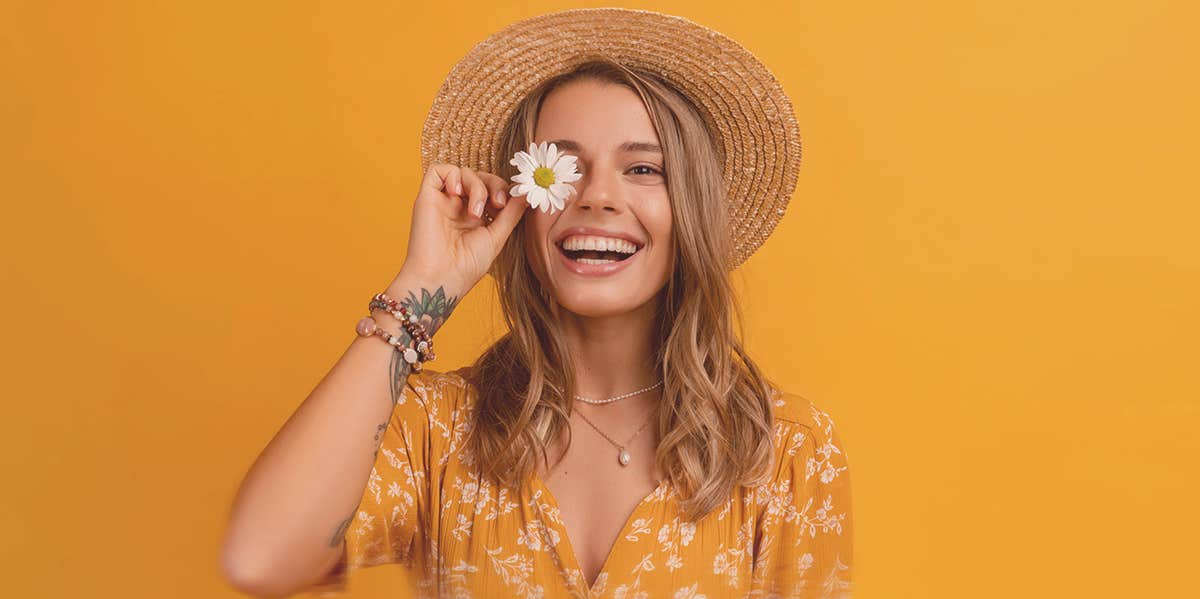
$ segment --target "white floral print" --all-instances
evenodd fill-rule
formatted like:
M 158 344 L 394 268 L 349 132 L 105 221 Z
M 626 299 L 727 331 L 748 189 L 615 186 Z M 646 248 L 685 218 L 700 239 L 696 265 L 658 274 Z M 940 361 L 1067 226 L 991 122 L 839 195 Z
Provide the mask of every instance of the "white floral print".
M 804 397 L 776 390 L 772 399 L 774 414 L 775 476 L 761 486 L 740 488 L 720 507 L 696 523 L 683 519 L 673 487 L 664 483 L 646 496 L 630 515 L 590 587 L 571 546 L 559 507 L 545 487 L 533 483 L 517 492 L 480 477 L 464 444 L 470 425 L 475 393 L 460 370 L 441 372 L 426 369 L 409 376 L 363 492 L 363 498 L 346 534 L 346 551 L 339 566 L 311 589 L 325 597 L 345 591 L 349 570 L 393 562 L 410 567 L 417 597 L 493 597 L 615 599 L 750 597 L 846 598 L 852 590 L 852 528 L 848 463 L 831 416 Z

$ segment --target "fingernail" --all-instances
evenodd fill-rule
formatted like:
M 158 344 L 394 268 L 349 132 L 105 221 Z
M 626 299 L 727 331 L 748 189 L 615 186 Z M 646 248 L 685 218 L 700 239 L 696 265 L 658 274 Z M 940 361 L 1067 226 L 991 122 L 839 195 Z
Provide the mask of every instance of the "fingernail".
M 462 193 L 462 183 L 460 182 L 456 182 L 456 193 L 461 195 Z
M 498 195 L 498 199 L 502 205 L 503 205 L 507 198 L 505 192 L 502 190 L 500 190 L 497 195 Z
M 483 202 L 479 201 L 474 204 L 472 210 L 476 217 L 481 217 L 483 210 Z

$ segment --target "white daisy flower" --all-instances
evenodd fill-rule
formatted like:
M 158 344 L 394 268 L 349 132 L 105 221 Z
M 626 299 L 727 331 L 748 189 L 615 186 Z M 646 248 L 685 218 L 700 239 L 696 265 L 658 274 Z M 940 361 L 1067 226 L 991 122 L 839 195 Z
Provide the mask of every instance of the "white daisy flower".
M 576 172 L 576 156 L 558 152 L 555 143 L 542 142 L 539 146 L 531 141 L 528 152 L 518 150 L 509 163 L 518 167 L 520 172 L 510 179 L 517 184 L 510 189 L 510 196 L 516 197 L 524 195 L 531 208 L 553 213 L 554 209 L 563 210 L 565 198 L 575 191 L 574 186 L 570 184 L 583 176 Z

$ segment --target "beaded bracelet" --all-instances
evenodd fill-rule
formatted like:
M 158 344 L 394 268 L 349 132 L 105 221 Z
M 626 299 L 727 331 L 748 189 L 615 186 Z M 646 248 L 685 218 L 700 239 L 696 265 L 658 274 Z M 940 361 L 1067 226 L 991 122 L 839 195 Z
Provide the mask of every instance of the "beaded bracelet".
M 432 340 L 416 315 L 411 313 L 408 309 L 383 293 L 377 293 L 369 303 L 368 310 L 381 309 L 388 312 L 399 321 L 412 340 L 416 342 L 416 347 L 400 348 L 404 341 L 402 337 L 391 334 L 379 326 L 372 316 L 363 317 L 356 327 L 356 332 L 361 336 L 377 335 L 403 355 L 404 360 L 411 365 L 414 371 L 420 371 L 423 362 L 435 359 Z
M 384 293 L 377 293 L 368 304 L 369 309 L 379 308 L 388 312 L 401 323 L 417 342 L 417 350 L 421 353 L 425 360 L 433 360 L 432 350 L 433 342 L 417 316 L 411 313 L 407 308 L 388 296 Z

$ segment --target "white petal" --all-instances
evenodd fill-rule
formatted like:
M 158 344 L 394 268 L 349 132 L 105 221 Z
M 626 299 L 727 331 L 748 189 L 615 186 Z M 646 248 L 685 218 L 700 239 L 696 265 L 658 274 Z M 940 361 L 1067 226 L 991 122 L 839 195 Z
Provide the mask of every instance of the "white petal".
M 533 174 L 527 171 L 524 171 L 512 177 L 511 180 L 518 183 L 533 184 L 534 182 L 533 178 Z
M 576 164 L 577 156 L 570 154 L 562 153 L 554 165 L 555 170 L 561 168 L 575 170 Z
M 555 178 L 561 177 L 575 172 L 575 163 L 564 160 L 560 160 L 551 167 L 554 171 Z
M 544 164 L 552 167 L 556 162 L 560 156 L 554 143 L 550 143 L 548 147 L 547 153 Z
M 571 185 L 565 183 L 557 182 L 550 186 L 549 191 L 556 196 L 564 199 L 568 197 L 573 189 Z
M 568 198 L 573 190 L 572 186 L 565 183 L 556 182 L 550 186 L 549 190 L 551 194 L 560 199 L 564 199 Z
M 575 172 L 574 163 L 564 167 L 562 162 L 559 162 L 554 168 L 554 180 L 561 181 Z
M 560 177 L 556 175 L 556 181 L 564 183 L 570 183 L 574 182 L 578 180 L 582 177 L 581 173 L 573 172 L 575 173 L 565 174 Z
M 510 163 L 521 169 L 523 164 L 527 164 L 531 159 L 530 155 L 523 151 L 518 150 L 514 155 L 513 159 L 510 159 Z
M 548 143 L 544 141 L 538 145 L 538 153 L 536 156 L 537 162 L 539 166 L 547 164 L 546 160 L 546 156 L 548 152 Z
M 528 193 L 531 186 L 526 184 L 522 184 L 511 187 L 509 195 L 515 197 L 526 195 Z
M 543 196 L 541 202 L 542 210 L 548 212 L 553 205 L 553 197 L 548 190 L 543 190 Z
M 520 171 L 532 173 L 537 168 L 533 157 L 525 152 L 517 152 L 516 157 L 517 162 L 516 164 Z
M 547 190 L 539 186 L 534 186 L 529 191 L 527 197 L 532 208 L 545 210 L 545 207 L 549 205 L 549 201 L 547 195 Z
M 563 210 L 564 204 L 564 199 L 551 191 L 550 194 L 550 199 L 551 203 L 555 209 L 559 210 Z

